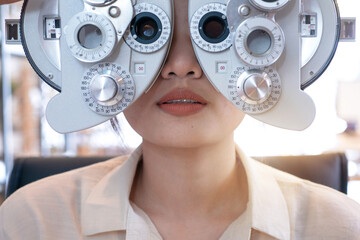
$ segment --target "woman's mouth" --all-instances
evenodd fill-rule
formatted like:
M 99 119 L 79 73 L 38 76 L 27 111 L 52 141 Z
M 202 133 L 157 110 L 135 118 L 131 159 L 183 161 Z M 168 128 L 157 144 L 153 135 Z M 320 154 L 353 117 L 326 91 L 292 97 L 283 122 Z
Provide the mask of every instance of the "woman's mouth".
M 176 89 L 171 91 L 159 100 L 156 104 L 164 111 L 172 115 L 179 116 L 186 116 L 194 114 L 202 110 L 207 104 L 206 100 L 202 97 L 188 89 Z

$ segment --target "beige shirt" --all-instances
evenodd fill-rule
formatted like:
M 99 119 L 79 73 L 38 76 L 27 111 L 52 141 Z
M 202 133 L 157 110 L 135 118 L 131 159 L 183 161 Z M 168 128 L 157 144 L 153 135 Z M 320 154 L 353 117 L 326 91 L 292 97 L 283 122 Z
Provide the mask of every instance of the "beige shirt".
M 150 240 L 161 239 L 160 235 L 149 217 L 140 209 L 128 200 L 138 161 L 141 157 L 142 152 L 140 147 L 129 157 L 120 157 L 86 167 L 50 177 L 24 187 L 9 197 L 0 208 L 0 240 L 7 240 L 27 239 L 34 240 L 61 239 L 70 240 L 74 239 L 101 240 L 119 239 L 126 240 Z M 220 239 L 257 239 L 336 240 L 345 240 L 360 239 L 360 206 L 341 193 L 326 187 L 298 178 L 265 165 L 245 156 L 238 148 L 238 154 L 245 168 L 248 179 L 249 189 L 249 199 L 247 210 L 227 228 Z

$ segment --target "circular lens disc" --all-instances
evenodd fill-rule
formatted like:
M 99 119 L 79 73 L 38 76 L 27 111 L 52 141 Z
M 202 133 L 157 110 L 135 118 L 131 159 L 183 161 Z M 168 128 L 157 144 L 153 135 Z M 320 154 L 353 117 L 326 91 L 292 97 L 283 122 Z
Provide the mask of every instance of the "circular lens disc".
M 141 35 L 145 38 L 152 38 L 157 31 L 157 26 L 153 26 L 152 24 L 145 24 L 141 26 L 140 31 Z
M 169 18 L 165 11 L 156 5 L 144 2 L 134 6 L 135 16 L 131 22 L 129 27 L 124 36 L 126 43 L 134 50 L 138 52 L 145 53 L 150 53 L 155 52 L 161 49 L 168 41 L 170 37 L 172 29 Z
M 261 29 L 257 29 L 253 31 L 247 36 L 246 42 L 246 46 L 250 53 L 255 56 L 264 56 L 269 50 L 272 46 L 272 41 L 273 43 L 271 36 L 267 31 Z
M 226 16 L 226 10 L 227 8 L 225 4 L 217 3 L 211 3 L 203 6 L 198 9 L 193 15 L 191 19 L 190 25 L 190 29 L 191 37 L 194 43 L 200 48 L 208 52 L 220 52 L 225 50 L 229 48 L 232 44 Z
M 103 40 L 103 35 L 101 31 L 96 25 L 88 24 L 81 27 L 78 33 L 78 40 L 81 46 L 87 49 L 95 49 L 101 46 L 101 44 Z
M 198 29 L 199 33 L 203 40 L 204 40 L 209 43 L 214 44 L 219 44 L 226 40 L 230 34 L 227 23 L 226 16 L 222 13 L 215 11 L 210 11 L 201 17 L 201 18 L 198 25 Z
M 285 46 L 285 39 L 284 34 L 281 28 L 278 24 L 271 20 L 267 18 L 261 17 L 252 17 L 242 22 L 236 31 L 234 39 L 236 52 L 241 60 L 246 64 L 251 66 L 260 67 L 269 66 L 276 62 L 282 54 Z
M 141 43 L 146 44 L 151 44 L 157 41 L 161 35 L 162 24 L 158 17 L 154 14 L 146 12 L 145 13 L 141 13 L 135 16 L 135 17 L 131 23 L 130 28 L 131 33 L 136 40 Z
M 100 61 L 109 56 L 112 52 L 115 46 L 117 38 L 114 26 L 109 19 L 102 15 L 97 14 L 88 12 L 80 12 L 72 17 L 69 22 L 67 28 L 66 39 L 68 46 L 74 57 L 83 62 L 95 62 Z
M 221 37 L 226 30 L 226 27 L 222 18 L 213 17 L 208 19 L 207 20 L 203 25 L 203 30 L 206 36 L 213 39 L 217 39 L 221 38 Z

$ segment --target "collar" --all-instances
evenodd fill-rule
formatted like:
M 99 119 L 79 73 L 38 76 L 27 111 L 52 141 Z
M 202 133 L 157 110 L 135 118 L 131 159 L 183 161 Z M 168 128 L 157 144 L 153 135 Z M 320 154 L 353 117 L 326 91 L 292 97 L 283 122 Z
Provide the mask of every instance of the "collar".
M 290 228 L 289 215 L 286 201 L 272 170 L 267 166 L 247 156 L 237 147 L 236 148 L 237 153 L 245 169 L 247 176 L 249 187 L 249 205 L 251 212 L 251 222 L 252 230 L 258 231 L 266 234 L 276 239 L 286 240 L 290 239 Z
M 103 177 L 91 190 L 90 194 L 85 200 L 81 208 L 81 223 L 85 235 L 93 235 L 105 232 L 126 230 L 128 213 L 130 206 L 130 202 L 129 198 L 133 181 L 138 163 L 141 158 L 142 153 L 141 144 L 122 165 L 120 164 Z
M 138 162 L 141 158 L 142 150 L 140 145 L 123 164 L 120 164 L 103 177 L 92 189 L 89 195 L 82 204 L 81 221 L 82 227 L 85 235 L 93 235 L 104 232 L 126 230 L 128 214 L 130 207 L 129 197 Z M 251 211 L 251 228 L 278 239 L 286 240 L 290 239 L 290 230 L 289 215 L 286 202 L 282 192 L 271 170 L 266 166 L 253 159 L 248 157 L 236 146 L 236 151 L 246 171 L 249 187 L 249 201 L 248 205 Z

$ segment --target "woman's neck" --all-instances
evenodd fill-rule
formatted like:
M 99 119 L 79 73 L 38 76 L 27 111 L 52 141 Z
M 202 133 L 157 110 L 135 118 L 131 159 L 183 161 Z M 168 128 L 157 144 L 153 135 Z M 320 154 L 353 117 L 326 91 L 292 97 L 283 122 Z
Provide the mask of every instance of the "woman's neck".
M 247 183 L 245 173 L 240 161 L 236 160 L 235 145 L 232 136 L 221 142 L 205 146 L 194 148 L 181 148 L 163 147 L 144 141 L 143 146 L 143 163 L 136 176 L 131 197 L 133 201 L 149 215 L 175 216 L 178 218 L 207 218 L 211 216 L 217 217 L 232 214 L 238 216 L 245 210 L 248 197 Z

